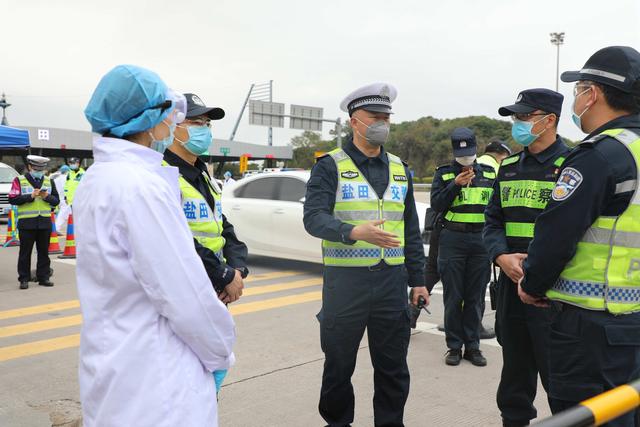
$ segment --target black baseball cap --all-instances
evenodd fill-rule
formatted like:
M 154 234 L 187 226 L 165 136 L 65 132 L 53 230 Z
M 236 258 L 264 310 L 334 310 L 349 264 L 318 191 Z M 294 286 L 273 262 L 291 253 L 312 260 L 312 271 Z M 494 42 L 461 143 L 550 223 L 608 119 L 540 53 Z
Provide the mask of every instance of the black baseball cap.
M 490 142 L 486 147 L 484 152 L 503 153 L 508 155 L 512 154 L 511 150 L 507 144 L 502 141 L 498 140 Z
M 222 119 L 225 115 L 225 111 L 218 107 L 207 107 L 201 99 L 201 98 L 196 95 L 192 93 L 185 93 L 184 95 L 187 101 L 187 109 L 186 118 L 191 118 L 201 116 L 206 116 L 212 120 L 218 120 Z
M 461 128 L 463 127 L 454 129 L 451 135 L 451 139 L 454 157 L 463 157 L 472 155 L 477 154 L 477 144 L 475 136 L 472 130 L 468 128 Z
M 507 116 L 521 113 L 523 114 L 530 113 L 537 110 L 541 110 L 547 113 L 552 113 L 559 117 L 561 113 L 563 100 L 564 98 L 562 94 L 548 89 L 540 88 L 534 88 L 520 92 L 514 104 L 499 108 L 498 113 L 502 116 Z
M 593 54 L 587 61 L 581 70 L 577 71 L 569 71 L 562 73 L 561 78 L 562 82 L 589 81 L 593 81 L 616 88 L 624 92 L 636 95 L 640 95 L 640 53 L 632 47 L 624 46 L 611 46 L 602 49 Z

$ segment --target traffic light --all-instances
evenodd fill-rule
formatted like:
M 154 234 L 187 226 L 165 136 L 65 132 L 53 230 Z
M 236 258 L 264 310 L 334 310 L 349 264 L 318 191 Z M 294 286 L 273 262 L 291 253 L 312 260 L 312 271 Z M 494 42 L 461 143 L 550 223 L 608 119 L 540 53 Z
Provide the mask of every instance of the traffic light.
M 242 174 L 247 171 L 248 167 L 248 156 L 246 155 L 242 155 L 241 157 L 240 155 L 239 168 L 239 172 Z

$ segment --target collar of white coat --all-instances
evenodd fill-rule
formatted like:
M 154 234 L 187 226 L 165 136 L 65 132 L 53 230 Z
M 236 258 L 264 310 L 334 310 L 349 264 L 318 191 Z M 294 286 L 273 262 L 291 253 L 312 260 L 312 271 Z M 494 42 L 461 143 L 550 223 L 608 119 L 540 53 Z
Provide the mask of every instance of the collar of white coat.
M 93 141 L 93 148 L 94 158 L 96 162 L 128 162 L 154 169 L 160 166 L 163 158 L 163 155 L 147 147 L 123 139 L 104 137 L 95 137 Z

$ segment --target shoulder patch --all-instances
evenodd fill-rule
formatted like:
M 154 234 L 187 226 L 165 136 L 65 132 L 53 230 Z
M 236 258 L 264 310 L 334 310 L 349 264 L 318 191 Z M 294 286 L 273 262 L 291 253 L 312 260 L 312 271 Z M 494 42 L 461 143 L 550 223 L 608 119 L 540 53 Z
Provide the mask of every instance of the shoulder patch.
M 500 167 L 505 166 L 518 162 L 520 158 L 522 152 L 519 152 L 506 158 L 501 161 Z
M 579 186 L 582 183 L 583 179 L 581 172 L 571 167 L 567 167 L 562 172 L 552 193 L 552 199 L 556 201 L 562 201 L 568 199 Z
M 353 179 L 359 176 L 359 173 L 356 171 L 346 171 L 341 173 L 340 175 L 344 178 L 349 179 Z

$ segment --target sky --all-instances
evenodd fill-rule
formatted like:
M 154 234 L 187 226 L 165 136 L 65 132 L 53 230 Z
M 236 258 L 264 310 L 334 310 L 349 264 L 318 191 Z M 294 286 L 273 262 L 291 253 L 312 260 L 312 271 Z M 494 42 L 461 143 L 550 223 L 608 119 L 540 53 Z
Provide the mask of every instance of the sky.
M 323 107 L 326 119 L 349 118 L 338 109 L 341 99 L 357 87 L 379 81 L 391 83 L 398 88 L 392 121 L 401 122 L 428 116 L 445 119 L 479 114 L 498 119 L 497 108 L 514 102 L 520 90 L 536 87 L 556 88 L 556 47 L 550 43 L 549 32 L 565 32 L 565 43 L 560 50 L 560 71 L 580 69 L 592 53 L 608 45 L 627 45 L 640 49 L 640 0 L 566 0 L 562 1 L 482 0 L 313 1 L 287 0 L 276 1 L 216 0 L 205 1 L 123 0 L 98 1 L 88 0 L 0 0 L 2 24 L 0 87 L 12 105 L 6 110 L 10 125 L 50 127 L 90 130 L 82 112 L 100 78 L 115 65 L 129 63 L 155 70 L 169 86 L 178 91 L 197 93 L 207 105 L 223 107 L 227 116 L 213 127 L 214 138 L 226 139 L 230 135 L 251 84 L 273 81 L 274 101 L 293 104 Z M 571 123 L 572 85 L 560 82 L 560 91 L 565 97 L 559 133 L 574 140 L 584 135 Z M 245 111 L 235 140 L 266 144 L 268 128 L 250 125 Z M 274 128 L 274 145 L 284 145 L 302 131 Z M 323 135 L 328 139 L 332 124 L 324 124 Z

